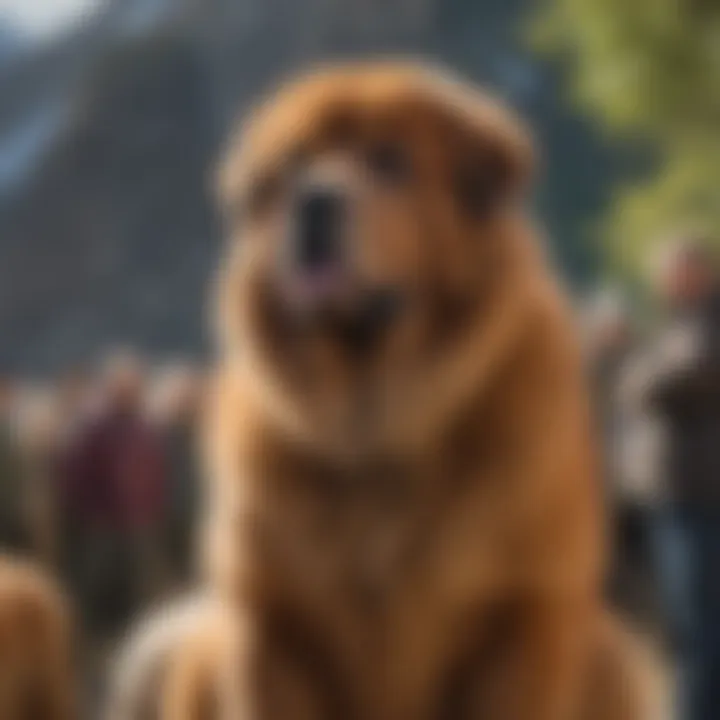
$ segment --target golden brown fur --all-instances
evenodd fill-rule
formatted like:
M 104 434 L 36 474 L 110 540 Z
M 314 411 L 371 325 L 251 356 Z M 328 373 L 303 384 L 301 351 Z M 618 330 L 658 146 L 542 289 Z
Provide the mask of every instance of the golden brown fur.
M 76 717 L 75 692 L 70 621 L 64 598 L 54 585 L 36 569 L 11 559 L 3 558 L 0 562 L 0 717 L 4 720 L 70 720 Z
M 234 240 L 223 271 L 220 327 L 224 345 L 209 436 L 213 486 L 207 519 L 211 580 L 236 607 L 235 646 L 216 659 L 227 684 L 218 701 L 234 717 L 256 720 L 473 720 L 577 720 L 633 720 L 637 715 L 621 648 L 601 606 L 602 522 L 586 395 L 570 316 L 521 205 L 532 164 L 530 142 L 516 120 L 486 97 L 430 71 L 391 63 L 335 69 L 292 85 L 257 113 L 229 157 L 221 186 Z M 401 288 L 406 306 L 378 342 L 355 353 L 323 324 L 299 330 L 278 298 L 281 240 L 288 218 L 288 169 L 321 167 L 353 193 L 354 274 L 348 294 L 351 307 L 369 286 Z M 371 177 L 363 158 L 389 142 L 408 156 L 412 175 L 393 188 Z M 167 718 L 195 717 L 186 704 Z M 185 657 L 202 657 L 191 642 Z M 244 221 L 233 225 L 236 207 Z
M 210 630 L 216 623 L 216 618 L 221 616 L 221 605 L 205 594 L 193 594 L 180 597 L 154 608 L 134 626 L 115 654 L 110 674 L 103 715 L 104 720 L 152 720 L 158 717 L 165 701 L 164 696 L 169 700 L 177 694 L 167 681 L 168 676 L 178 678 L 174 685 L 182 683 L 183 693 L 189 693 L 194 685 L 181 680 L 186 675 L 179 671 L 180 664 L 185 661 L 185 654 L 177 652 L 199 633 L 208 638 L 212 636 Z

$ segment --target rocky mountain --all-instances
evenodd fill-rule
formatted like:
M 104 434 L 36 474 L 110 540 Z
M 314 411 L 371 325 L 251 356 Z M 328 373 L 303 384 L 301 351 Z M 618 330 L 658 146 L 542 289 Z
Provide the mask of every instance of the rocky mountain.
M 221 237 L 212 206 L 210 177 L 222 139 L 236 115 L 279 78 L 317 61 L 370 54 L 407 53 L 433 58 L 499 90 L 532 119 L 549 158 L 537 206 L 550 225 L 562 260 L 580 282 L 593 266 L 587 248 L 579 242 L 586 219 L 603 200 L 612 166 L 588 127 L 563 108 L 554 71 L 538 63 L 521 46 L 518 28 L 526 10 L 524 0 L 151 0 L 115 0 L 85 26 L 0 71 L 0 267 L 0 364 L 40 372 L 87 360 L 111 343 L 135 343 L 153 354 L 200 353 L 206 345 L 203 329 L 208 280 Z
M 15 59 L 22 51 L 26 47 L 26 43 L 25 39 L 19 31 L 9 23 L 0 22 L 0 69 Z

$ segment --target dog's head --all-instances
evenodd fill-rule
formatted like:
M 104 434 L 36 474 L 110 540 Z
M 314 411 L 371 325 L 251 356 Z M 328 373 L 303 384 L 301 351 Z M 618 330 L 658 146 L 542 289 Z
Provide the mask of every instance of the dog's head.
M 511 114 L 481 94 L 433 71 L 391 63 L 368 66 L 347 66 L 325 71 L 290 85 L 257 112 L 231 148 L 221 178 L 222 201 L 231 236 L 231 250 L 222 285 L 222 335 L 231 351 L 239 350 L 275 407 L 294 426 L 322 438 L 362 438 L 379 425 L 387 405 L 400 403 L 477 319 L 511 264 L 519 204 L 531 167 L 532 152 L 527 135 Z

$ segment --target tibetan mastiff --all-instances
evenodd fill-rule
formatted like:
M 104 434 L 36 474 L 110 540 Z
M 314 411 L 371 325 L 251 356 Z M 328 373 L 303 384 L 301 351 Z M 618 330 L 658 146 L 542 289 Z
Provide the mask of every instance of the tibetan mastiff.
M 603 549 L 601 499 L 588 402 L 572 318 L 525 208 L 534 162 L 532 142 L 514 114 L 483 93 L 432 69 L 391 61 L 325 69 L 285 87 L 253 115 L 229 150 L 220 184 L 230 243 L 219 281 L 220 359 L 208 432 L 211 485 L 205 525 L 210 583 L 233 607 L 234 623 L 218 665 L 218 704 L 233 717 L 256 720 L 576 720 L 634 720 L 641 711 L 622 632 L 602 608 Z

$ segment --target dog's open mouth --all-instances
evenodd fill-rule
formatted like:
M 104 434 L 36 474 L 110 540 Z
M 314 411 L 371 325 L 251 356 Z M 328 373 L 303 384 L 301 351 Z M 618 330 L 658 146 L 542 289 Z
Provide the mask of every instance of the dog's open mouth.
M 365 357 L 377 348 L 399 318 L 406 304 L 405 295 L 400 289 L 390 286 L 364 285 L 340 274 L 327 273 L 286 285 L 279 298 L 289 331 L 301 339 L 320 334 L 330 338 L 354 356 Z
M 376 349 L 396 322 L 405 304 L 403 294 L 397 289 L 386 287 L 363 291 L 353 307 L 349 308 L 349 312 L 328 318 L 328 329 L 339 342 L 356 356 L 364 356 Z

